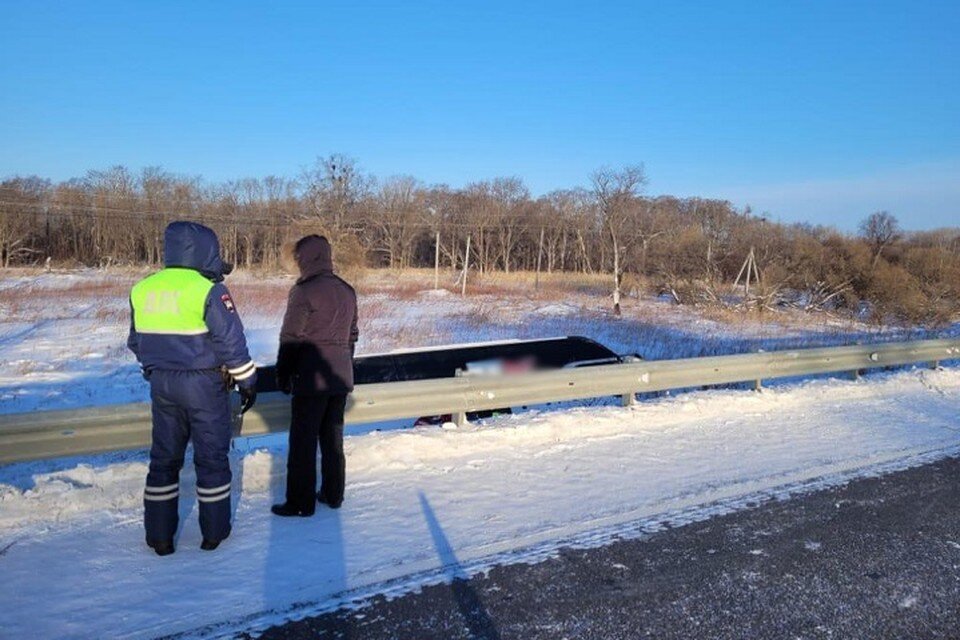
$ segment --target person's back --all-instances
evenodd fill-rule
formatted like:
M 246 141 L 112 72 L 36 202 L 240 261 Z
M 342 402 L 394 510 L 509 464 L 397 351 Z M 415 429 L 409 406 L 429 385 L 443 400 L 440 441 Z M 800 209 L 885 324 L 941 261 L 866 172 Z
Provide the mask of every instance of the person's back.
M 173 540 L 178 524 L 179 475 L 188 441 L 193 440 L 200 522 L 204 540 L 201 548 L 213 550 L 230 534 L 230 498 L 231 476 L 228 457 L 231 429 L 227 376 L 240 387 L 246 410 L 255 401 L 256 368 L 249 355 L 242 326 L 229 293 L 221 281 L 230 268 L 220 260 L 218 240 L 211 229 L 194 223 L 174 222 L 166 228 L 164 243 L 164 269 L 138 282 L 131 291 L 131 324 L 128 346 L 134 352 L 151 387 L 153 426 L 150 464 L 144 495 L 146 540 L 160 556 L 174 552 Z
M 338 509 L 344 497 L 345 461 L 343 450 L 343 425 L 347 396 L 353 389 L 353 351 L 358 336 L 356 295 L 353 288 L 333 273 L 332 250 L 326 238 L 314 235 L 303 238 L 296 244 L 296 256 L 301 276 L 291 290 L 280 336 L 280 347 L 276 369 L 279 388 L 287 394 L 293 393 L 288 466 L 286 502 L 272 507 L 273 513 L 282 516 L 308 516 L 314 514 L 315 500 Z M 322 488 L 316 494 L 316 453 L 318 442 L 321 450 Z
M 136 329 L 137 353 L 145 370 L 185 370 L 216 369 L 222 362 L 213 348 L 205 318 L 206 302 L 217 285 L 194 269 L 179 267 L 168 267 L 138 282 L 131 291 L 131 304 L 133 308 L 133 322 Z M 230 337 L 235 340 L 242 338 L 242 334 Z
M 345 394 L 353 390 L 353 348 L 357 338 L 357 301 L 354 289 L 333 272 L 332 252 L 327 239 L 310 235 L 297 244 L 297 261 L 302 275 L 290 292 L 286 314 L 280 336 L 280 349 L 277 365 L 278 379 L 291 381 L 294 395 Z

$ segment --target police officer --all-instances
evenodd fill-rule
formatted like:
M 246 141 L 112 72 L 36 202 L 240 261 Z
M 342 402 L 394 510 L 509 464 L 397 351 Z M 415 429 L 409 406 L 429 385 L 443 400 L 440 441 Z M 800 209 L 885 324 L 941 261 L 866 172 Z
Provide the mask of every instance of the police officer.
M 173 222 L 164 230 L 164 269 L 136 283 L 131 292 L 132 319 L 128 345 L 136 356 L 151 387 L 153 426 L 149 468 L 144 495 L 146 542 L 160 556 L 174 553 L 174 536 L 178 526 L 179 475 L 188 441 L 193 441 L 203 550 L 213 550 L 230 534 L 231 473 L 228 456 L 231 434 L 228 384 L 237 384 L 242 398 L 241 411 L 247 411 L 256 401 L 256 368 L 249 354 L 241 322 L 227 288 L 221 282 L 233 267 L 221 260 L 218 238 L 210 228 L 192 222 Z

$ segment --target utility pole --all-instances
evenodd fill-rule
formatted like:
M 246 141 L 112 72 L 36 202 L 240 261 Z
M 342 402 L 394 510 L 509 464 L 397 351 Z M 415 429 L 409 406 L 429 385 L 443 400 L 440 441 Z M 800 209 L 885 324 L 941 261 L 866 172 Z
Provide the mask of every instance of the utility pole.
M 435 251 L 435 285 L 434 289 L 437 290 L 439 289 L 439 276 L 440 254 L 440 234 L 439 230 L 436 234 Z
M 755 251 L 752 246 L 739 272 L 734 284 L 734 289 L 739 286 L 741 279 L 745 276 L 745 293 L 744 300 L 748 301 L 750 291 L 751 277 L 759 287 L 760 282 L 760 275 L 755 256 Z
M 544 229 L 545 228 L 541 227 L 539 239 L 537 262 L 535 284 L 535 290 L 539 290 L 540 286 L 540 275 L 541 269 L 543 248 L 544 238 Z
M 613 293 L 614 315 L 618 317 L 621 316 L 621 308 L 620 304 L 621 294 L 620 266 L 619 259 L 619 248 L 617 243 L 615 242 L 613 247 L 614 267 L 614 289 Z
M 465 258 L 462 277 L 462 290 L 461 295 L 465 296 L 466 292 L 467 280 L 470 259 L 471 237 L 469 234 L 468 236 L 466 246 Z

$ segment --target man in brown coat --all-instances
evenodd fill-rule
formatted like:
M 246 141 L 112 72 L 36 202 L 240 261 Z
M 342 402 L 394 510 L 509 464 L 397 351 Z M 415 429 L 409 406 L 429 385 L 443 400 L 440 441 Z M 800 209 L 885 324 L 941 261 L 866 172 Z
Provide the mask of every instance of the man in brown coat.
M 340 507 L 344 497 L 345 463 L 343 448 L 344 412 L 348 395 L 353 389 L 353 354 L 358 335 L 356 294 L 351 286 L 334 274 L 330 243 L 323 237 L 311 234 L 296 243 L 295 256 L 301 275 L 291 290 L 280 336 L 280 345 L 276 369 L 278 386 L 284 393 L 293 394 L 287 470 L 286 502 L 272 506 L 272 513 L 281 516 L 313 516 L 317 500 L 335 509 Z M 318 441 L 321 455 L 321 490 L 316 493 L 316 458 Z

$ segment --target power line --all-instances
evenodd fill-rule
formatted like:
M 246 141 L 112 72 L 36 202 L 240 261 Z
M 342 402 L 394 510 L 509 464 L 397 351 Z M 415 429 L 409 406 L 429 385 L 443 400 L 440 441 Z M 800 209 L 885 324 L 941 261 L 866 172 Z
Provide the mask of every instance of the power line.
M 273 216 L 272 219 L 229 216 L 200 211 L 190 212 L 142 211 L 84 204 L 49 201 L 45 203 L 33 202 L 15 202 L 0 199 L 0 205 L 21 209 L 26 208 L 33 210 L 31 215 L 55 217 L 95 218 L 99 221 L 106 220 L 119 220 L 141 222 L 161 222 L 193 217 L 202 222 L 217 223 L 228 225 L 249 225 L 266 226 L 308 224 L 323 224 L 328 222 L 321 217 L 302 212 L 293 214 L 280 212 L 248 211 L 239 210 L 236 214 L 251 216 Z M 442 219 L 435 222 L 419 220 L 385 223 L 374 220 L 366 223 L 368 227 L 347 226 L 346 231 L 368 231 L 370 227 L 400 227 L 430 231 L 441 229 L 454 229 L 466 231 L 475 231 L 496 229 L 498 225 L 493 223 L 451 221 Z M 522 216 L 499 217 L 498 223 L 506 222 L 513 228 L 524 228 Z M 533 229 L 540 220 L 532 219 L 528 228 Z M 24 211 L 4 211 L 0 215 L 16 214 Z

